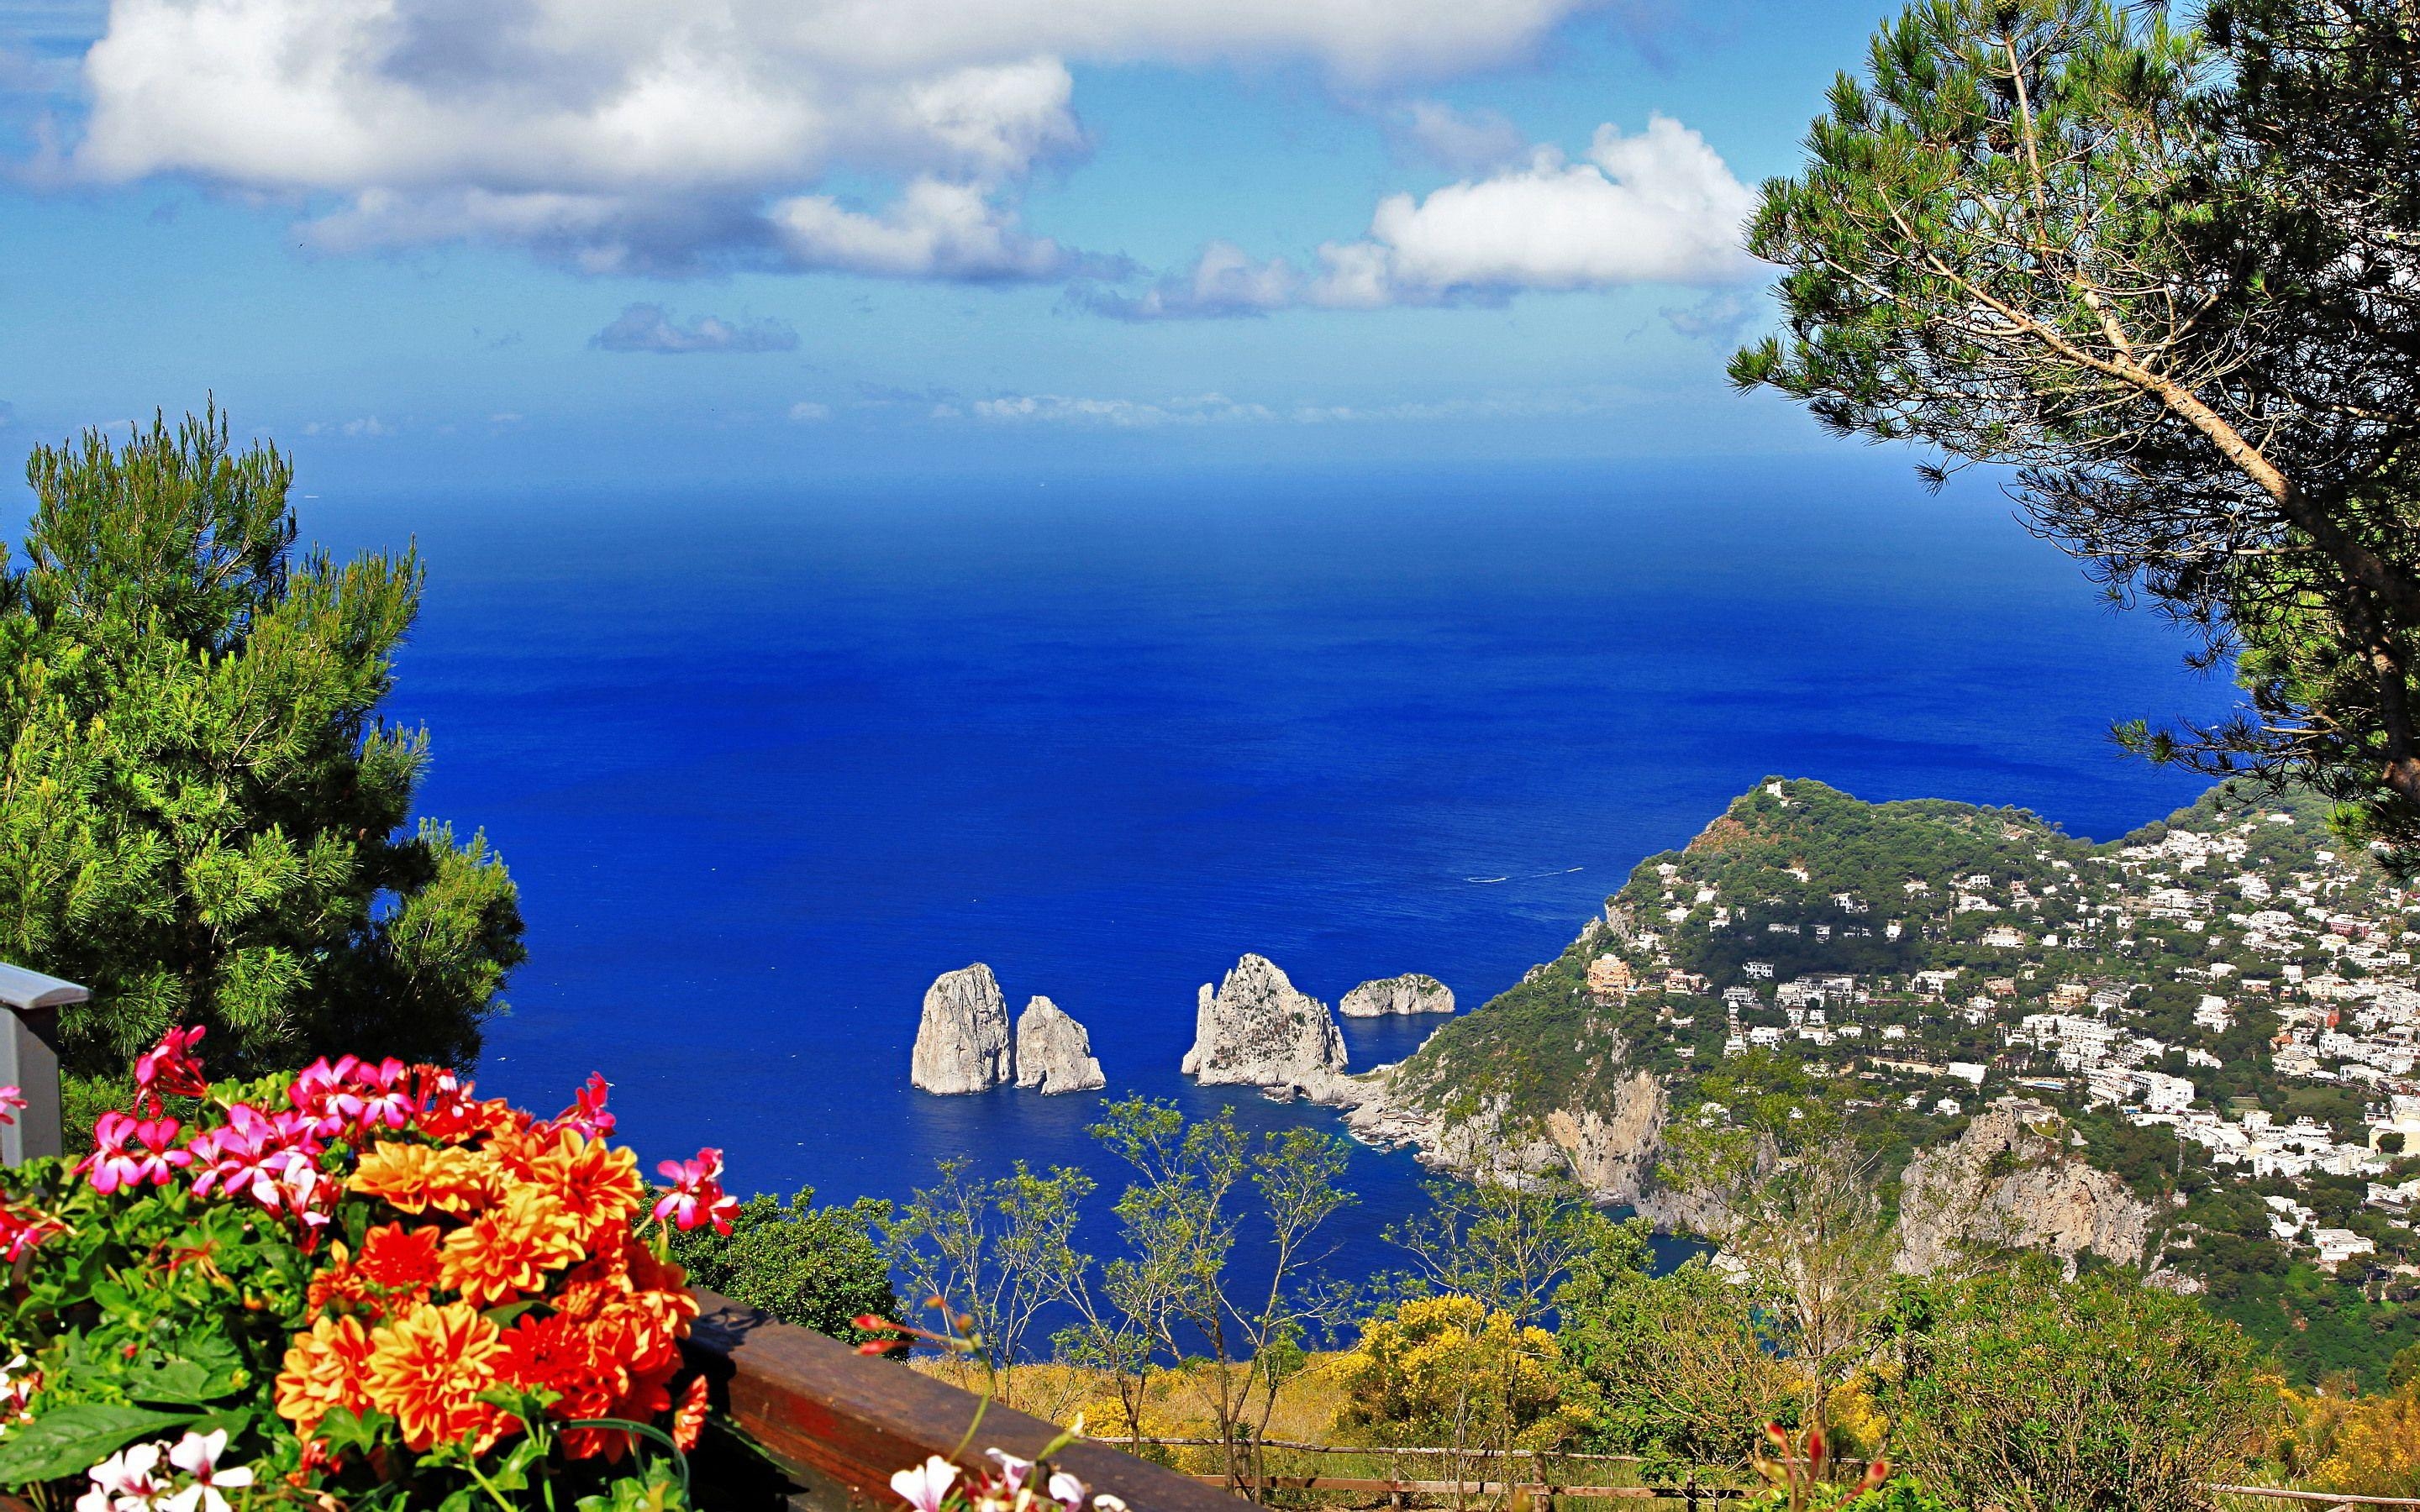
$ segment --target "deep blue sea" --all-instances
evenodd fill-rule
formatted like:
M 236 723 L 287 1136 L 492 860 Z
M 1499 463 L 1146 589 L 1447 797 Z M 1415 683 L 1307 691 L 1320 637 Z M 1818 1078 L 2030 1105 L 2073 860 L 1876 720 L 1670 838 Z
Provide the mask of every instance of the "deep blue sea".
M 489 1037 L 482 1088 L 550 1110 L 597 1069 L 647 1162 L 719 1144 L 737 1189 L 902 1197 L 944 1155 L 1109 1168 L 1084 1135 L 1095 1097 L 924 1097 L 906 1082 L 922 991 L 939 971 L 986 961 L 1016 1007 L 1044 993 L 1086 1023 L 1111 1084 L 1271 1126 L 1332 1117 L 1180 1079 L 1198 985 L 1258 950 L 1329 1002 L 1363 978 L 1423 970 L 1475 1007 L 1560 948 L 1642 856 L 1679 845 L 1763 775 L 1812 776 L 1869 799 L 1927 795 L 2024 805 L 2093 837 L 2122 832 L 2192 798 L 2198 782 L 2131 763 L 2106 741 L 2112 718 L 2215 712 L 2226 691 L 2180 670 L 2181 642 L 2147 616 L 2111 614 L 2064 557 L 2021 532 L 1988 487 L 1928 496 L 1895 457 L 1784 463 L 1075 478 L 721 492 L 329 494 L 302 505 L 304 533 L 342 551 L 418 540 L 430 585 L 393 707 L 435 735 L 424 810 L 488 832 L 520 881 L 531 954 Z M 1388 1262 L 1376 1232 L 1419 1201 L 1409 1157 L 1357 1150 L 1351 1179 L 1362 1200 L 1330 1230 L 1344 1270 Z M 1348 1024 L 1357 1067 L 1401 1057 L 1434 1023 Z

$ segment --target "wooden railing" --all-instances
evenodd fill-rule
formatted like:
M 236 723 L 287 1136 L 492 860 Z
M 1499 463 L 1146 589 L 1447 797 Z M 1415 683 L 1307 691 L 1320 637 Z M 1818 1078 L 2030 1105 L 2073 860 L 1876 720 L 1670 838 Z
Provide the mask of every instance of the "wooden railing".
M 976 1466 L 988 1447 L 1031 1458 L 1061 1434 L 1058 1427 L 993 1403 L 970 1437 L 980 1398 L 887 1359 L 861 1356 L 848 1346 L 701 1290 L 702 1313 L 688 1346 L 690 1360 L 710 1381 L 710 1400 L 722 1421 L 737 1428 L 762 1458 L 739 1443 L 710 1441 L 698 1457 L 701 1505 L 718 1509 L 806 1505 L 829 1512 L 845 1507 L 902 1508 L 890 1476 L 939 1454 Z M 1136 1512 L 1234 1512 L 1245 1504 L 1218 1489 L 1097 1443 L 1077 1443 L 1054 1455 L 1054 1463 L 1094 1489 L 1120 1497 Z

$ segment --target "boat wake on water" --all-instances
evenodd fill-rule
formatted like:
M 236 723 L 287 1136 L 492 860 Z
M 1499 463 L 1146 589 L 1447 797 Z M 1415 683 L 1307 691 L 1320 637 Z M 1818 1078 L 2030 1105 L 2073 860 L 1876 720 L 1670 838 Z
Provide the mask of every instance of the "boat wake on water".
M 1570 868 L 1522 874 L 1518 880 L 1528 880 L 1542 877 L 1566 875 L 1581 872 L 1586 869 L 1580 865 Z M 1509 875 L 1489 877 L 1465 877 L 1465 883 L 1476 885 L 1489 885 L 1502 883 L 1516 879 Z

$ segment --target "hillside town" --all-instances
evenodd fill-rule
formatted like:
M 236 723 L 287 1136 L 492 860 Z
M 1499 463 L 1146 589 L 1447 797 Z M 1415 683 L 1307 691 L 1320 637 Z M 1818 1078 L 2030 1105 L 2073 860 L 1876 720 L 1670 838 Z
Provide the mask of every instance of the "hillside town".
M 2420 1186 L 2400 1162 L 2420 1145 L 2420 890 L 2395 886 L 2367 856 L 2337 849 L 2318 812 L 2253 801 L 2223 808 L 2212 800 L 2112 845 L 2082 842 L 2013 810 L 1912 814 L 1894 842 L 1834 848 L 1825 838 L 1839 805 L 1880 813 L 1817 784 L 1775 780 L 1746 797 L 1686 851 L 1647 862 L 1590 933 L 1586 989 L 1601 1007 L 1652 1020 L 1650 1057 L 1676 1073 L 1762 1051 L 1872 1086 L 1875 1104 L 1955 1121 L 2005 1096 L 2046 1099 L 2172 1136 L 2178 1155 L 2263 1192 L 2271 1234 L 2298 1257 L 2332 1271 L 2403 1235 Z M 2358 1183 L 2359 1220 L 2324 1223 L 2304 1198 L 2314 1182 Z M 1929 832 L 1927 819 L 1955 824 L 1957 843 Z

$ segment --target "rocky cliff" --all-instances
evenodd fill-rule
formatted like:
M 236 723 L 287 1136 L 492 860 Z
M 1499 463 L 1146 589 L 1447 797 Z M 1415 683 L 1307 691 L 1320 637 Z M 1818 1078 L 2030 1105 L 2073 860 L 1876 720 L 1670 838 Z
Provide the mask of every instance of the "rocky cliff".
M 1107 1084 L 1098 1061 L 1091 1054 L 1088 1033 L 1081 1025 L 1046 996 L 1034 995 L 1016 1021 L 1015 1047 L 1016 1083 L 1022 1088 L 1033 1088 L 1047 1095 L 1104 1088 Z
M 1296 990 L 1281 970 L 1261 955 L 1246 954 L 1215 989 L 1204 983 L 1197 994 L 1197 1040 L 1184 1057 L 1180 1070 L 1204 1084 L 1254 1086 L 1284 1097 L 1302 1095 L 1320 1102 L 1350 1102 L 1357 1095 L 1345 1076 L 1346 1054 L 1340 1026 L 1325 1004 Z
M 1667 1090 L 1661 1079 L 1644 1071 L 1606 1078 L 1612 1091 L 1596 1105 L 1552 1107 L 1522 1134 L 1508 1138 L 1505 1102 L 1500 1096 L 1473 1108 L 1463 1103 L 1452 1116 L 1421 1082 L 1417 1061 L 1379 1068 L 1351 1084 L 1346 1126 L 1355 1138 L 1383 1148 L 1414 1147 L 1423 1164 L 1472 1177 L 1558 1167 L 1565 1169 L 1598 1201 L 1628 1205 L 1662 1225 L 1687 1227 L 1689 1215 L 1681 1197 L 1654 1180 L 1668 1113 Z
M 1339 1012 L 1345 1018 L 1422 1014 L 1451 1014 L 1456 1005 L 1451 991 L 1436 979 L 1422 974 L 1409 973 L 1396 977 L 1366 981 L 1348 992 L 1339 1003 Z
M 1015 1074 L 1015 1058 L 1004 998 L 990 968 L 981 963 L 939 976 L 924 995 L 922 1018 L 911 1057 L 911 1085 L 927 1092 L 949 1095 L 979 1092 L 1009 1082 Z
M 2004 1099 L 1987 1106 L 1957 1139 L 1923 1151 L 1911 1163 L 1902 1178 L 1898 1270 L 1923 1273 L 1949 1265 L 1973 1249 L 2024 1248 L 2049 1252 L 2071 1267 L 2086 1250 L 2130 1268 L 2143 1263 L 2159 1211 L 2133 1194 L 2118 1178 L 2072 1157 L 2062 1137 L 2064 1124 L 2054 1111 L 2030 1100 Z

